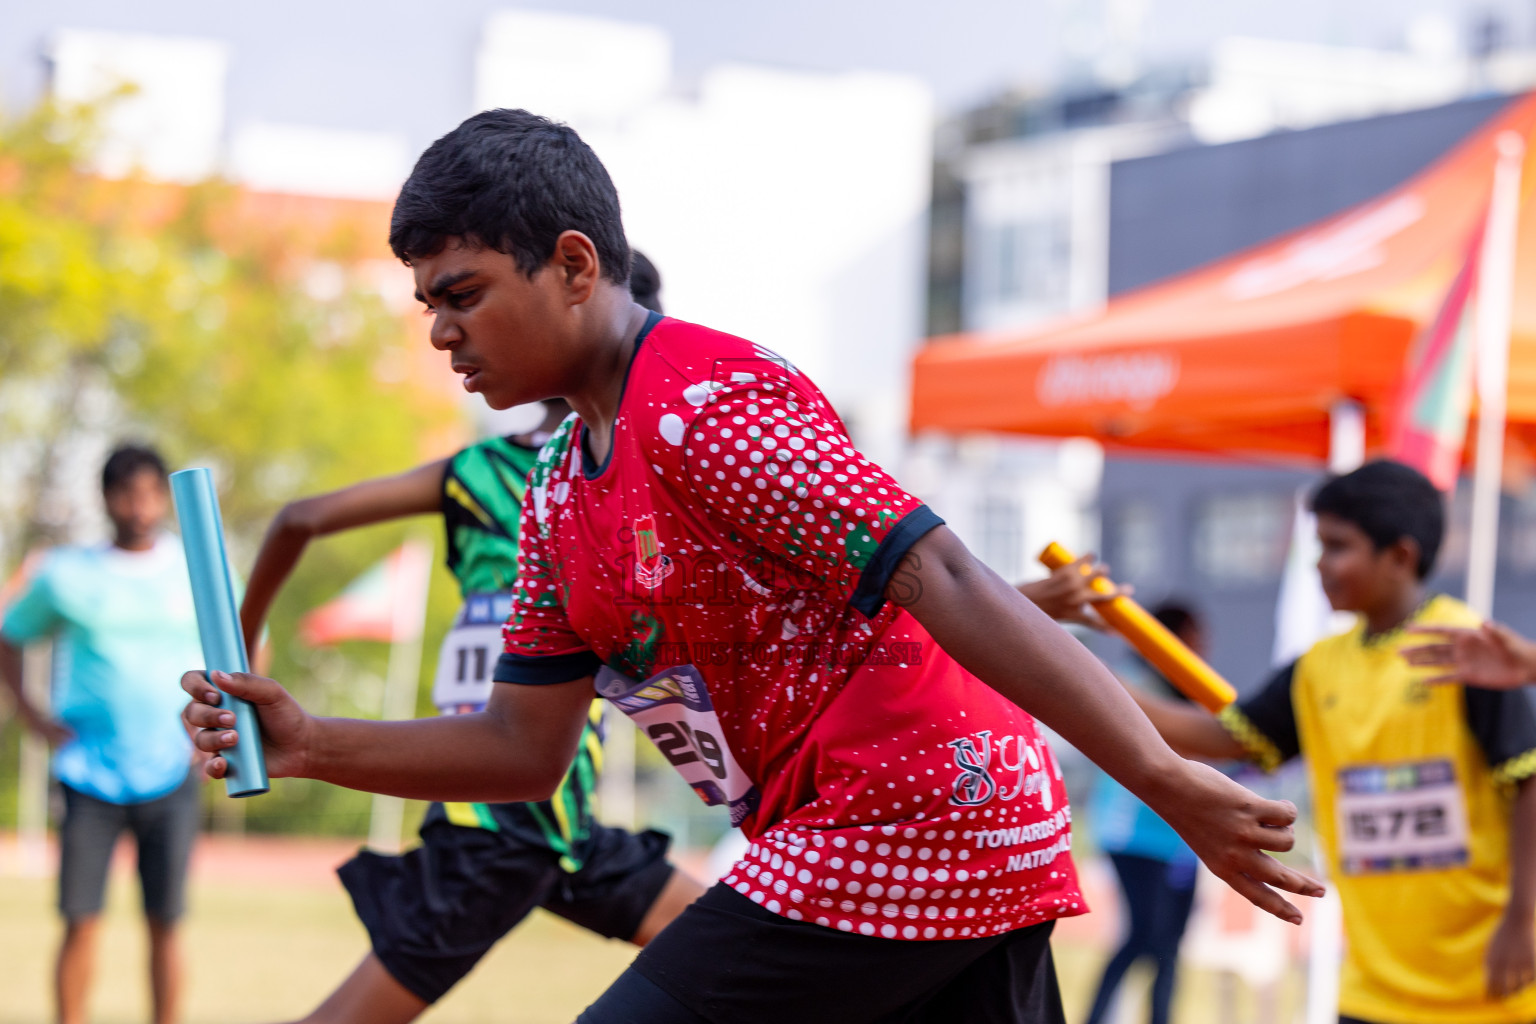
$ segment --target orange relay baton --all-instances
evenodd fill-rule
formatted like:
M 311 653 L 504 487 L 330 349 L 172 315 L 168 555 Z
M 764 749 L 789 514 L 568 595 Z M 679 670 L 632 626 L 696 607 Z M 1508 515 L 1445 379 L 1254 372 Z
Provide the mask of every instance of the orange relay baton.
M 1094 605 L 1100 616 L 1186 696 L 1214 713 L 1233 702 L 1237 695 L 1233 687 L 1175 635 L 1131 598 L 1121 595 Z M 1053 542 L 1040 553 L 1038 560 L 1052 571 L 1075 562 L 1075 556 L 1061 545 Z M 1101 594 L 1113 593 L 1114 584 L 1100 576 L 1092 581 L 1091 588 Z

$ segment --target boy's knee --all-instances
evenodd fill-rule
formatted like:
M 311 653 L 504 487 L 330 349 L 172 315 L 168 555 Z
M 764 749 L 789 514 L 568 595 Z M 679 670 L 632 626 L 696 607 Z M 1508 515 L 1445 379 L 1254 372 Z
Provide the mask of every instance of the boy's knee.
M 168 938 L 174 935 L 178 927 L 179 919 L 168 919 L 151 915 L 146 915 L 146 922 L 148 930 L 153 938 Z
M 97 933 L 100 919 L 99 915 L 87 915 L 67 916 L 64 921 L 64 944 L 82 943 L 92 941 Z

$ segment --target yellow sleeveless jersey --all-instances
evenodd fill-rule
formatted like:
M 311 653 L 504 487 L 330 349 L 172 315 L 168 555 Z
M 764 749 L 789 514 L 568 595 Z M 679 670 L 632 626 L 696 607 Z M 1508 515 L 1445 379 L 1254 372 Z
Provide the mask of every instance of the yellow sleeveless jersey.
M 1323 640 L 1271 680 L 1262 692 L 1222 712 L 1222 722 L 1266 768 L 1304 753 L 1311 780 L 1316 831 L 1326 854 L 1330 879 L 1343 903 L 1347 952 L 1341 981 L 1340 1014 L 1385 1024 L 1528 1024 L 1536 1019 L 1536 985 L 1500 1002 L 1488 999 L 1483 957 L 1509 897 L 1509 816 L 1514 782 L 1536 773 L 1536 715 L 1527 692 L 1498 693 L 1452 685 L 1427 687 L 1399 651 L 1420 641 L 1399 631 L 1366 639 L 1362 624 L 1343 635 Z M 1437 595 L 1410 620 L 1419 624 L 1476 625 L 1479 618 L 1460 601 Z

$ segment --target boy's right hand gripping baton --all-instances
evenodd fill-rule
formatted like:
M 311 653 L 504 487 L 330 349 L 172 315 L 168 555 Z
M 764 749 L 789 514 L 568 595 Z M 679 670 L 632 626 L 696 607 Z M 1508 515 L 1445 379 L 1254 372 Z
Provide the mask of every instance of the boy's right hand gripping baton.
M 207 671 L 249 672 L 249 665 L 238 615 L 233 578 L 228 561 L 218 504 L 210 472 L 205 467 L 171 473 L 170 482 L 186 556 L 198 626 Z M 233 712 L 239 740 L 235 747 L 222 753 L 227 762 L 226 785 L 229 797 L 254 796 L 270 790 L 257 715 L 251 703 L 224 693 L 223 704 Z
M 1157 669 L 1181 692 L 1214 714 L 1236 699 L 1236 692 L 1232 686 L 1174 634 L 1130 597 L 1119 595 L 1093 606 L 1100 616 Z M 1076 561 L 1074 555 L 1059 544 L 1053 542 L 1042 551 L 1038 560 L 1052 571 Z M 1101 594 L 1112 594 L 1116 586 L 1102 576 L 1091 582 L 1092 589 Z

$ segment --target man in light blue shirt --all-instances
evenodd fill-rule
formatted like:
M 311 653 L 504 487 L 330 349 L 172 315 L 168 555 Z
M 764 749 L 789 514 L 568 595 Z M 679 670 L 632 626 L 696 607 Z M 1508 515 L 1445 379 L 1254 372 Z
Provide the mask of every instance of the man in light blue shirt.
M 201 653 L 182 544 L 162 531 L 170 503 L 164 463 L 152 449 L 127 445 L 112 453 L 103 469 L 103 494 L 115 534 L 111 544 L 59 548 L 47 554 L 26 588 L 0 619 L 0 675 L 13 692 L 21 719 L 56 747 L 52 770 L 62 786 L 66 811 L 59 830 L 61 856 L 59 906 L 67 925 L 57 964 L 56 993 L 59 1024 L 84 1023 L 99 918 L 113 846 L 124 829 L 134 833 L 150 939 L 155 1024 L 170 1024 L 177 1019 L 181 983 L 174 927 L 183 910 L 186 869 L 198 822 L 198 782 L 191 770 L 193 750 L 179 715 L 186 702 L 178 681 L 187 664 L 201 664 Z M 52 719 L 27 702 L 22 690 L 20 647 L 48 636 L 56 640 Z

